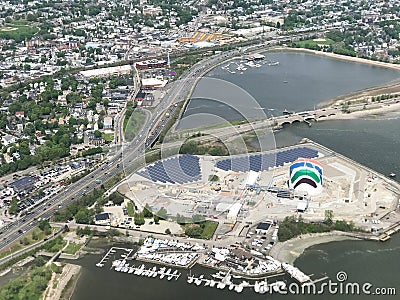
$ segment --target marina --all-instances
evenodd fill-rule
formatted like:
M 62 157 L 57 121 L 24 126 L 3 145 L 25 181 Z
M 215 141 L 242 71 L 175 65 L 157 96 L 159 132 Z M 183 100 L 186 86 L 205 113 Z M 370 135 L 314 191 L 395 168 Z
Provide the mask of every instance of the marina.
M 286 274 L 296 281 L 301 284 L 313 283 L 310 277 L 292 265 L 285 263 L 281 263 L 269 256 L 268 263 L 262 261 L 257 263 L 255 268 L 249 270 L 259 270 L 245 273 L 244 271 L 243 276 L 236 273 L 236 270 L 231 269 L 227 270 L 220 270 L 216 273 L 208 274 L 192 275 L 192 268 L 188 271 L 186 282 L 194 286 L 215 288 L 221 290 L 228 290 L 233 292 L 240 293 L 246 288 L 250 289 L 256 293 L 260 294 L 283 291 L 286 289 L 287 283 L 281 280 L 270 282 L 272 278 Z M 96 266 L 101 267 L 111 263 L 110 269 L 120 273 L 124 273 L 142 277 L 164 279 L 168 281 L 174 280 L 176 281 L 180 278 L 182 273 L 178 270 L 165 266 L 158 266 L 154 265 L 149 267 L 144 264 L 133 264 L 133 262 L 139 262 L 138 255 L 142 248 L 135 254 L 133 249 L 116 247 L 111 247 Z M 173 255 L 178 255 L 172 259 L 181 259 L 183 268 L 186 255 L 199 256 L 199 253 L 152 253 L 146 252 L 146 256 L 149 261 L 156 264 L 161 264 Z M 157 245 L 168 245 L 167 240 L 157 240 L 153 238 L 148 238 L 143 248 L 153 247 L 156 241 Z M 179 245 L 180 247 L 189 248 L 189 244 L 172 242 L 171 245 Z M 112 255 L 115 259 L 116 254 L 121 258 L 109 261 Z M 324 277 L 313 282 L 319 282 L 328 278 Z M 168 264 L 174 264 L 179 265 L 174 261 L 168 261 Z M 263 277 L 256 277 L 260 275 Z
M 231 74 L 236 74 L 239 70 L 239 74 L 243 74 L 244 71 L 248 70 L 248 68 L 259 68 L 264 65 L 267 66 L 277 66 L 279 65 L 279 61 L 268 60 L 264 60 L 265 56 L 261 54 L 261 56 L 256 59 L 256 58 L 251 57 L 247 57 L 244 59 L 238 60 L 234 60 L 229 62 L 225 65 L 220 67 L 222 68 L 221 69 Z
M 242 277 L 230 274 L 230 271 L 226 272 L 219 272 L 215 274 L 211 274 L 212 279 L 208 279 L 201 275 L 199 277 L 189 274 L 187 280 L 187 284 L 194 284 L 198 286 L 202 285 L 205 287 L 217 288 L 222 290 L 227 289 L 230 291 L 234 291 L 237 293 L 241 293 L 244 288 L 249 288 L 253 289 L 255 293 L 263 294 L 272 289 L 276 292 L 282 291 L 286 290 L 286 283 L 283 281 L 276 281 L 270 284 L 269 285 L 267 279 L 260 281 L 256 281 L 253 283 L 248 282 L 250 281 L 243 280 L 238 283 L 238 279 L 242 279 Z M 235 279 L 235 282 L 232 280 Z
M 112 262 L 112 267 L 115 271 L 125 273 L 152 278 L 159 277 L 160 280 L 165 278 L 169 281 L 173 279 L 177 281 L 181 274 L 178 270 L 173 270 L 170 268 L 166 269 L 165 267 L 158 268 L 154 265 L 152 268 L 148 268 L 143 264 L 138 267 L 131 265 L 124 259 L 122 260 L 116 260 Z

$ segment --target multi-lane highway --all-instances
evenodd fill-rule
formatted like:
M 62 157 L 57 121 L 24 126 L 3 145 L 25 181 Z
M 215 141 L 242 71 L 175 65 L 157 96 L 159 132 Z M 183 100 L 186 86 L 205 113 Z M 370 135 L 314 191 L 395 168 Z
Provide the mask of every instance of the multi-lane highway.
M 26 215 L 19 220 L 11 223 L 0 232 L 0 249 L 6 249 L 12 243 L 31 229 L 36 226 L 38 220 L 51 217 L 56 211 L 97 187 L 99 181 L 104 182 L 118 173 L 122 171 L 122 166 L 127 166 L 136 163 L 139 159 L 143 159 L 145 152 L 145 148 L 152 144 L 157 138 L 168 119 L 172 114 L 175 108 L 174 103 L 185 100 L 190 90 L 202 73 L 207 69 L 239 53 L 236 49 L 232 51 L 212 56 L 196 64 L 182 75 L 180 80 L 176 81 L 170 88 L 158 106 L 150 116 L 148 113 L 148 118 L 140 131 L 132 141 L 116 151 L 114 156 L 106 161 L 96 169 L 83 178 L 69 186 L 56 195 L 50 200 L 33 209 L 30 214 Z M 123 126 L 123 122 L 120 119 L 119 127 Z M 171 113 L 166 114 L 167 110 Z M 119 135 L 121 138 L 121 130 Z
M 83 178 L 63 190 L 45 203 L 40 205 L 31 211 L 31 213 L 1 229 L 0 234 L 0 250 L 5 249 L 12 243 L 31 229 L 37 225 L 38 219 L 49 218 L 59 209 L 77 199 L 85 193 L 89 192 L 99 185 L 96 180 L 104 182 L 118 173 L 122 171 L 122 166 L 126 166 L 133 165 L 144 157 L 145 149 L 154 143 L 175 109 L 175 103 L 185 100 L 189 95 L 197 81 L 207 70 L 224 61 L 240 54 L 240 50 L 231 50 L 208 58 L 199 62 L 183 73 L 180 79 L 173 83 L 159 105 L 155 109 L 152 114 L 146 112 L 147 116 L 146 121 L 141 130 L 137 133 L 135 138 L 129 143 L 124 143 L 121 148 L 122 137 L 123 115 L 121 113 L 117 127 L 115 155 L 107 160 L 99 167 Z M 255 51 L 264 49 L 269 46 L 275 45 L 277 41 L 282 42 L 288 40 L 298 39 L 299 35 L 289 37 L 280 37 L 275 40 L 248 47 L 247 50 Z M 138 90 L 137 76 L 135 76 L 135 89 L 131 95 L 134 95 Z M 304 34 L 299 36 L 304 38 Z

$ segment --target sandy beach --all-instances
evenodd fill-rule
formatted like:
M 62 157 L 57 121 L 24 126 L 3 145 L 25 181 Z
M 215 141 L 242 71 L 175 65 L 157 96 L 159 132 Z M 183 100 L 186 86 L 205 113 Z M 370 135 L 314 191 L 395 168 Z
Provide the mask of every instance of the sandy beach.
M 330 57 L 332 58 L 361 63 L 372 65 L 380 67 L 389 68 L 393 69 L 400 70 L 400 66 L 399 64 L 395 64 L 377 61 L 375 61 L 363 58 L 349 56 L 337 54 L 330 52 L 325 52 L 314 50 L 303 48 L 296 48 L 280 47 L 276 47 L 278 48 L 274 48 L 274 50 L 280 50 L 291 51 L 304 52 L 322 56 Z
M 400 111 L 400 101 L 399 103 L 395 103 L 387 104 L 385 103 L 372 105 L 368 104 L 366 109 L 363 109 L 349 113 L 345 113 L 339 114 L 333 116 L 329 116 L 317 119 L 319 120 L 317 121 L 332 120 L 341 120 L 356 119 L 370 117 L 374 115 L 378 116 L 379 115 L 383 115 L 392 112 Z
M 66 264 L 63 268 L 61 274 L 57 275 L 54 272 L 48 286 L 48 287 L 44 293 L 43 300 L 50 300 L 61 299 L 63 295 L 65 298 L 69 299 L 70 295 L 74 289 L 80 273 L 81 266 L 76 265 L 72 264 Z M 63 294 L 64 291 L 64 296 Z
M 278 242 L 271 250 L 270 255 L 275 258 L 282 262 L 293 264 L 296 259 L 308 248 L 314 245 L 332 242 L 347 240 L 361 240 L 357 238 L 342 232 L 333 231 L 335 232 L 320 233 L 303 235 L 284 242 Z

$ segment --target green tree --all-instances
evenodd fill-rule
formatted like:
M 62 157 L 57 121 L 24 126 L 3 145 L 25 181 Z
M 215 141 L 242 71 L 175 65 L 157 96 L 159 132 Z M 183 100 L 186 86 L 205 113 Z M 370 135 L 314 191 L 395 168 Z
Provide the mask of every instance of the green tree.
M 143 214 L 144 218 L 152 218 L 153 216 L 152 210 L 148 204 L 146 204 L 143 210 Z
M 14 215 L 15 214 L 16 214 L 18 207 L 18 201 L 16 197 L 13 197 L 10 203 L 9 208 L 9 213 Z
M 159 224 L 160 219 L 156 214 L 152 217 L 154 218 L 154 222 L 155 224 Z
M 91 224 L 94 216 L 94 211 L 85 207 L 82 208 L 80 208 L 78 212 L 75 215 L 75 219 L 77 223 L 86 224 Z
M 98 130 L 95 130 L 94 133 L 93 132 L 95 138 L 101 138 L 102 137 L 102 133 Z
M 325 217 L 324 221 L 328 226 L 329 224 L 329 226 L 333 224 L 333 211 L 331 210 L 325 210 Z
M 186 235 L 190 237 L 196 238 L 200 237 L 203 231 L 203 229 L 198 225 L 193 224 L 191 225 L 186 227 L 185 232 Z
M 134 224 L 139 226 L 145 224 L 145 222 L 144 218 L 143 213 L 135 213 L 134 218 Z
M 42 220 L 38 222 L 38 226 L 40 230 L 41 230 L 47 235 L 49 235 L 51 232 L 51 227 L 49 221 L 49 220 L 44 219 L 46 220 Z

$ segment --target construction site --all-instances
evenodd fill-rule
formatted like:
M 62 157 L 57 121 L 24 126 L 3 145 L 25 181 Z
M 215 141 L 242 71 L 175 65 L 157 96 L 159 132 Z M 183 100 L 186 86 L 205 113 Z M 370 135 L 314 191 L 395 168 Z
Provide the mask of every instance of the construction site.
M 200 215 L 207 219 L 219 222 L 216 234 L 243 235 L 243 230 L 266 220 L 281 221 L 287 216 L 298 215 L 309 221 L 323 221 L 327 210 L 332 211 L 335 220 L 351 221 L 358 227 L 370 232 L 379 232 L 400 220 L 400 216 L 398 212 L 399 194 L 397 183 L 386 177 L 358 164 L 351 160 L 313 142 L 308 142 L 302 144 L 261 153 L 254 153 L 227 157 L 180 155 L 153 163 L 140 170 L 119 186 L 118 191 L 133 201 L 139 210 L 147 205 L 155 213 L 164 208 L 170 221 L 175 221 L 177 215 L 189 218 Z M 290 167 L 295 163 L 308 158 L 322 167 L 319 191 L 315 193 L 293 186 Z M 297 178 L 298 183 L 306 182 L 301 177 L 312 177 L 308 175 Z

